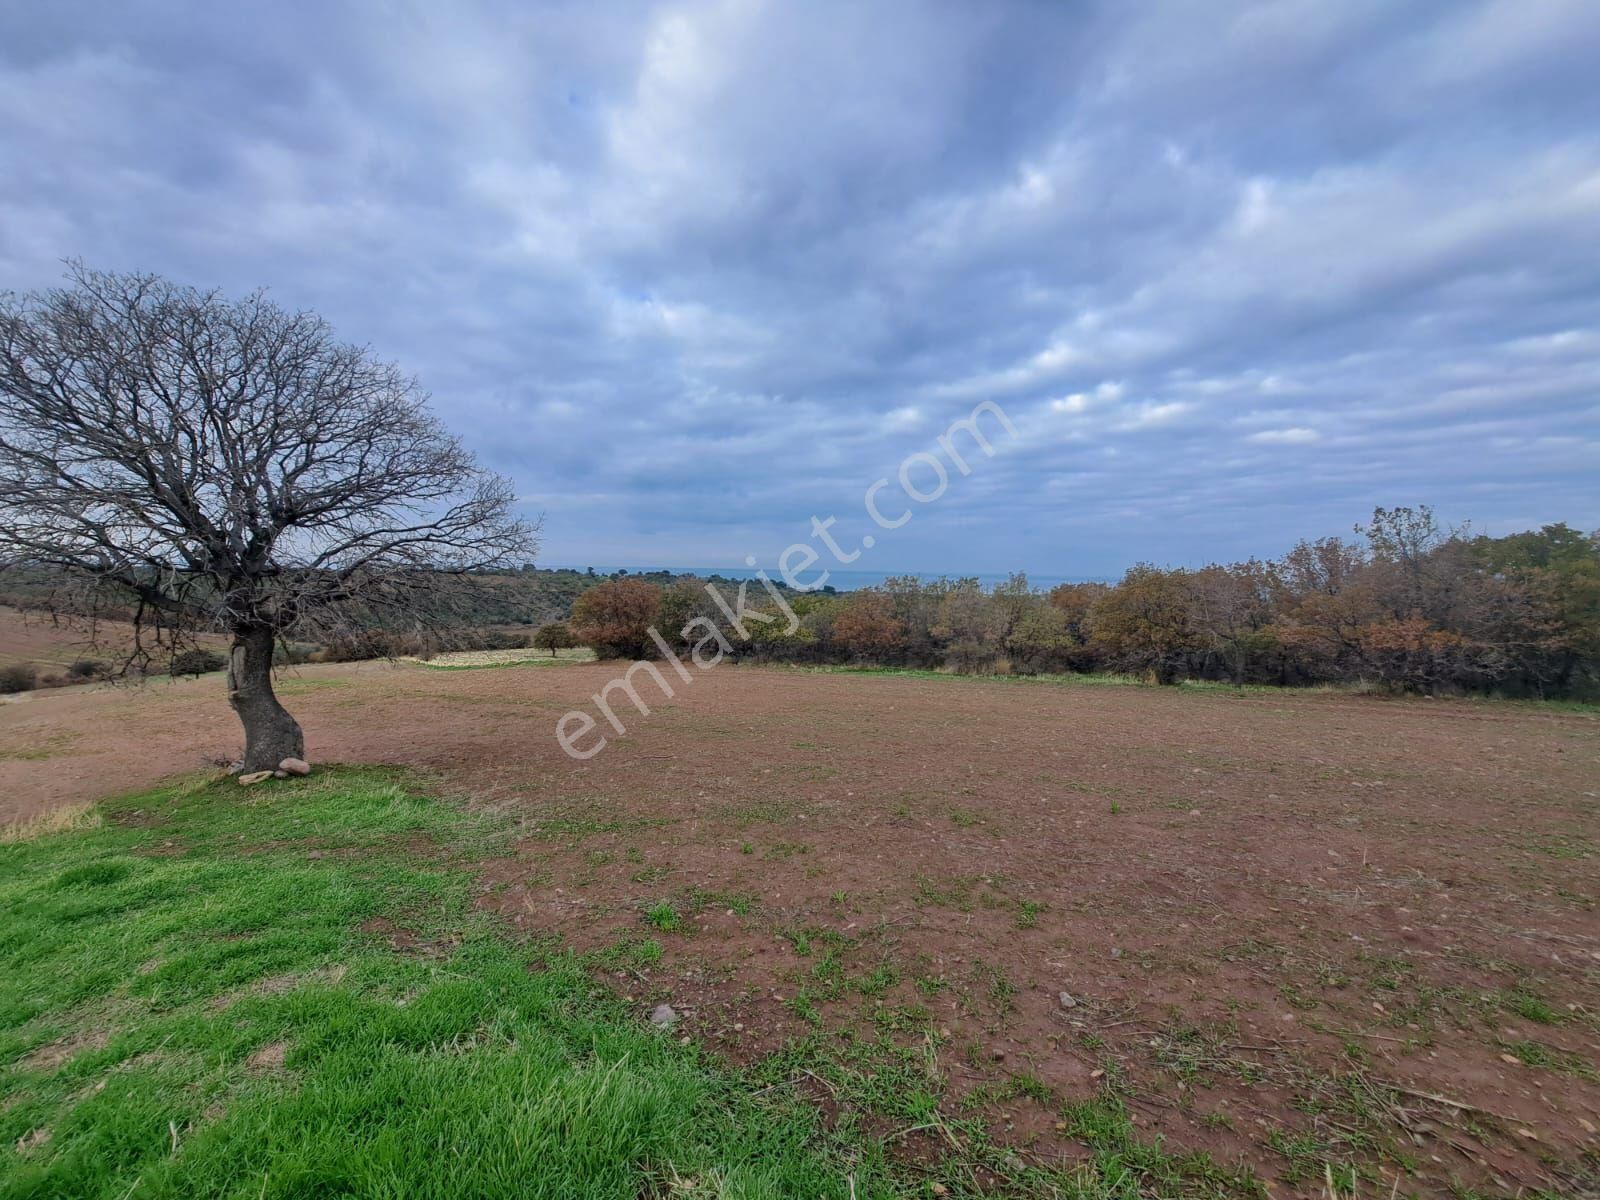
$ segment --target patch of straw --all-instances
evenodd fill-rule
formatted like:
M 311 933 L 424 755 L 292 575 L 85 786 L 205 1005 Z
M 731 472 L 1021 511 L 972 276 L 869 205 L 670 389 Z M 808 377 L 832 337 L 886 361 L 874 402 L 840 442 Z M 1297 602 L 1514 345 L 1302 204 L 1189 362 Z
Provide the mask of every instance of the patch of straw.
M 0 844 L 24 843 L 55 834 L 97 828 L 102 824 L 102 816 L 92 804 L 76 804 L 59 808 L 19 821 L 0 826 Z

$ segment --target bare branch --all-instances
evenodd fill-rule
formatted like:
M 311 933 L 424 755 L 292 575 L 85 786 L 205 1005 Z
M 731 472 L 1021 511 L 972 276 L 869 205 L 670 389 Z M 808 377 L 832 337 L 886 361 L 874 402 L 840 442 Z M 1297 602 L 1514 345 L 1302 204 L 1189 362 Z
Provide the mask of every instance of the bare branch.
M 339 342 L 320 316 L 285 311 L 259 292 L 235 301 L 148 275 L 99 273 L 74 264 L 69 287 L 27 296 L 0 295 L 0 561 L 57 566 L 85 585 L 117 589 L 173 644 L 196 629 L 225 630 L 242 639 L 328 629 L 356 615 L 423 621 L 439 610 L 440 596 L 466 573 L 527 560 L 536 544 L 536 526 L 517 517 L 511 485 L 483 470 L 431 412 L 415 380 L 356 346 Z

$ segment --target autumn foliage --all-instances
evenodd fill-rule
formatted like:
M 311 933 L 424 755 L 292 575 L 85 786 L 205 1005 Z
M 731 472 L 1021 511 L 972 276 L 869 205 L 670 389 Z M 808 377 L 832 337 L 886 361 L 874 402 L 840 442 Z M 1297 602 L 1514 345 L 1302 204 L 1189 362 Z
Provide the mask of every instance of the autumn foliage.
M 1115 672 L 1170 685 L 1187 679 L 1272 684 L 1362 683 L 1381 690 L 1436 693 L 1491 692 L 1527 696 L 1578 696 L 1600 692 L 1600 538 L 1558 524 L 1500 539 L 1441 529 L 1427 508 L 1378 509 L 1356 538 L 1303 541 L 1280 558 L 1188 569 L 1136 564 L 1117 584 L 1065 583 L 1042 595 L 1020 574 L 988 590 L 973 579 L 890 578 L 877 587 L 846 593 L 792 593 L 787 600 L 796 617 L 751 626 L 741 638 L 698 582 L 683 579 L 663 590 L 636 578 L 603 583 L 583 594 L 573 611 L 573 633 L 604 656 L 653 657 L 659 651 L 647 632 L 652 624 L 678 653 L 716 627 L 737 658 L 777 662 L 900 666 L 982 673 Z
M 601 658 L 625 658 L 634 659 L 654 657 L 657 652 L 648 632 L 655 621 L 662 589 L 642 580 L 616 579 L 599 584 L 583 593 L 574 604 L 570 625 L 572 633 L 585 645 L 592 647 Z

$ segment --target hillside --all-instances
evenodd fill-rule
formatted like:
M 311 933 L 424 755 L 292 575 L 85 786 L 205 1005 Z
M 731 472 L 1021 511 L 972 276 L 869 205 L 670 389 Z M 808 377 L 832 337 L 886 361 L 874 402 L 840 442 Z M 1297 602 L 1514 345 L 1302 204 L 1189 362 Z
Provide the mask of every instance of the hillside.
M 431 615 L 433 625 L 445 628 L 480 628 L 494 626 L 535 626 L 569 617 L 576 598 L 589 588 L 620 575 L 528 567 L 524 569 L 475 573 L 468 577 L 469 587 L 452 592 L 450 605 Z M 58 571 L 35 567 L 0 568 L 0 605 L 16 610 L 45 612 L 62 589 L 63 577 Z M 662 586 L 690 577 L 659 571 L 627 575 Z M 736 592 L 740 582 L 710 576 L 730 592 Z M 53 649 L 46 658 L 38 660 L 41 668 L 59 658 Z M 125 609 L 131 614 L 131 598 Z
M 0 668 L 21 664 L 32 665 L 42 677 L 64 674 L 72 663 L 82 660 L 94 660 L 111 664 L 126 656 L 133 644 L 134 628 L 125 621 L 102 621 L 93 630 L 56 619 L 43 610 L 23 611 L 9 605 L 0 605 Z M 219 635 L 201 635 L 198 639 L 202 645 L 216 649 L 225 646 L 227 639 Z

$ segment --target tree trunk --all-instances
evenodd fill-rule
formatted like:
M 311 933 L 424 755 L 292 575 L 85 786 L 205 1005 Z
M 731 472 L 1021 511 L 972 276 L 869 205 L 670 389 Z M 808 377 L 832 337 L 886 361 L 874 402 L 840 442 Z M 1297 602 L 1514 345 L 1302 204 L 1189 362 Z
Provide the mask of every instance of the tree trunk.
M 277 700 L 272 685 L 273 629 L 265 627 L 244 627 L 235 630 L 229 665 L 229 700 L 244 726 L 245 744 L 242 773 L 276 769 L 284 758 L 304 758 L 304 739 L 299 725 Z

